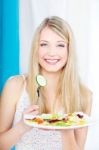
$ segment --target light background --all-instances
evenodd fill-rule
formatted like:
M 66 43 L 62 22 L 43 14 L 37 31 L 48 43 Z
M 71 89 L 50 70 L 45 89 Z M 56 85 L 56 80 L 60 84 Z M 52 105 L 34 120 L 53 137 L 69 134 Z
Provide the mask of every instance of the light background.
M 59 16 L 66 20 L 71 26 L 74 32 L 75 37 L 76 41 L 77 52 L 79 68 L 79 72 L 84 83 L 90 88 L 93 93 L 92 118 L 96 120 L 98 118 L 99 120 L 99 108 L 98 110 L 99 104 L 99 97 L 98 93 L 99 85 L 99 66 L 98 68 L 99 60 L 99 44 L 98 40 L 99 30 L 98 31 L 99 25 L 99 1 L 97 0 L 44 0 L 33 0 L 29 1 L 25 0 L 20 0 L 20 59 L 20 71 L 23 75 L 23 73 L 27 73 L 28 69 L 29 54 L 30 52 L 31 44 L 31 40 L 33 36 L 35 29 L 38 25 L 44 18 L 48 16 L 55 15 Z M 99 136 L 99 124 L 97 125 L 91 126 L 89 129 L 86 145 L 86 150 L 99 150 L 99 146 L 98 142 Z
M 31 42 L 35 29 L 42 20 L 46 17 L 52 15 L 57 15 L 61 17 L 67 21 L 71 26 L 74 32 L 76 41 L 77 51 L 79 70 L 81 77 L 85 84 L 90 88 L 93 93 L 92 117 L 92 118 L 99 121 L 99 96 L 98 92 L 99 88 L 99 66 L 98 68 L 99 60 L 99 22 L 99 0 L 9 0 L 1 0 L 0 3 L 0 92 L 5 82 L 9 76 L 21 73 L 27 73 L 28 69 L 29 56 L 30 52 Z M 91 126 L 89 129 L 86 145 L 86 150 L 99 150 L 99 122 L 98 124 Z

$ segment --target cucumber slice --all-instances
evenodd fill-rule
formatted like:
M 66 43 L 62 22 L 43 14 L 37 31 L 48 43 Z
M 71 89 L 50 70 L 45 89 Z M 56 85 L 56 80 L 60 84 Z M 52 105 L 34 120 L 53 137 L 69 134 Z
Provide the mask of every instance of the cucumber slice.
M 37 75 L 36 78 L 36 80 L 39 86 L 45 86 L 47 83 L 46 79 L 41 75 Z

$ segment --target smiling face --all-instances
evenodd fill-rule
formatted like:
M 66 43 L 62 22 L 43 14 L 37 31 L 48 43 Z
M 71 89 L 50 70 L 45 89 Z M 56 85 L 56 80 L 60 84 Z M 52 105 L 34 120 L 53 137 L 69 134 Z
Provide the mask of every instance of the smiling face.
M 60 36 L 49 28 L 47 27 L 45 27 L 42 31 L 40 37 L 39 46 L 38 53 L 38 57 L 39 63 L 42 69 L 42 71 L 53 72 L 57 72 L 61 71 L 61 70 L 65 65 L 67 61 L 68 54 L 67 45 L 66 41 Z

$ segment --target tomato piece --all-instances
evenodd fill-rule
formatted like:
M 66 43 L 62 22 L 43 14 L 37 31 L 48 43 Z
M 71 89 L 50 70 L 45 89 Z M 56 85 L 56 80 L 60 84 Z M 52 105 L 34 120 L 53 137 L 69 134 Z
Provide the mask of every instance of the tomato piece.
M 35 118 L 35 123 L 36 121 L 39 125 L 40 124 L 44 122 L 44 120 L 40 118 Z

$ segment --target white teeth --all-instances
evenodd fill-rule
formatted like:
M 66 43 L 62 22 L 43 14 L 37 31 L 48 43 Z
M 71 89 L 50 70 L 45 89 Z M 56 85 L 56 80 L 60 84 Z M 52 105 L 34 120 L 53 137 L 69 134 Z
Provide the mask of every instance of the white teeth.
M 57 62 L 59 60 L 57 59 L 46 59 L 47 62 Z
M 58 62 L 60 60 L 58 59 L 45 59 L 46 62 L 50 64 L 54 64 Z

